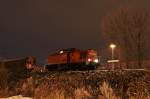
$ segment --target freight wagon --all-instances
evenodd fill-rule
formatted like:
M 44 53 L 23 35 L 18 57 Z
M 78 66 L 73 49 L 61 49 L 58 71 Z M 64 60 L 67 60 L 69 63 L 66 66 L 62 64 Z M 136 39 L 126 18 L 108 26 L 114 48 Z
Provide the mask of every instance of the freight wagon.
M 31 71 L 33 69 L 33 65 L 35 65 L 35 58 L 31 57 L 24 57 L 22 58 L 8 59 L 4 59 L 0 61 L 0 71 L 1 69 L 0 73 L 1 73 L 5 72 L 3 71 L 8 72 L 6 73 L 11 76 L 9 77 L 12 79 L 18 78 L 22 78 L 27 77 L 27 76 L 30 70 Z

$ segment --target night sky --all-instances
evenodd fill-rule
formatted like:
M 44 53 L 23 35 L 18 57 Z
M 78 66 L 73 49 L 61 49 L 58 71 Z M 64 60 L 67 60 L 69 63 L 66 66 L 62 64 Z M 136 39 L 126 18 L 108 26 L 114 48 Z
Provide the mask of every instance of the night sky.
M 45 60 L 49 53 L 61 48 L 76 48 L 85 49 L 92 48 L 96 49 L 101 50 L 105 49 L 107 45 L 105 37 L 102 36 L 100 28 L 100 23 L 103 16 L 110 12 L 114 11 L 120 7 L 125 6 L 138 6 L 145 7 L 149 9 L 150 0 L 0 0 L 0 53 L 0 57 L 10 58 L 21 57 L 32 55 L 36 57 L 41 61 Z

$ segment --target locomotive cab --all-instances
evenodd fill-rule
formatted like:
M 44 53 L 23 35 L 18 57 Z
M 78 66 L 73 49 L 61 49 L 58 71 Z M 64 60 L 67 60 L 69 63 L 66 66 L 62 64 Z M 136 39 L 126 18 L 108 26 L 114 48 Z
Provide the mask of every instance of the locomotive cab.
M 87 56 L 86 61 L 86 65 L 97 65 L 99 62 L 97 52 L 94 50 L 87 50 Z

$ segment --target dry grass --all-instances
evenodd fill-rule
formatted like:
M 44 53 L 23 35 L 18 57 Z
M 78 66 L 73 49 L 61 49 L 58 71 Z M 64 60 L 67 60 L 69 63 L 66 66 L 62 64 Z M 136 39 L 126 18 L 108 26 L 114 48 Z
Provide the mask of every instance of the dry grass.
M 101 87 L 100 85 L 100 90 L 102 94 L 102 95 L 104 98 L 105 99 L 120 99 L 120 98 L 116 96 L 113 90 L 109 84 L 105 82 L 104 81 Z
M 20 95 L 16 95 L 18 96 L 6 97 L 8 98 L 2 98 L 3 99 L 33 99 L 29 97 L 24 97 Z M 1 98 L 0 98 L 0 99 L 1 99 Z
M 56 89 L 50 92 L 47 91 L 49 90 L 45 90 L 45 92 L 43 89 L 41 93 L 41 91 L 37 89 L 34 95 L 34 99 L 66 99 L 64 95 L 64 94 L 63 90 Z M 39 94 L 39 92 L 40 92 L 40 93 Z
M 107 75 L 101 75 L 100 77 L 98 73 L 92 73 L 94 72 L 90 73 L 76 73 L 70 74 L 72 73 L 68 73 L 50 74 L 52 75 L 42 77 L 42 82 L 39 83 L 38 78 L 34 78 L 32 77 L 27 79 L 20 83 L 19 87 L 16 87 L 16 95 L 20 94 L 20 95 L 33 97 L 35 99 L 123 99 L 124 96 L 121 95 L 126 94 L 124 99 L 150 99 L 149 82 L 149 73 L 146 77 L 144 73 L 136 73 L 132 74 L 132 75 L 128 73 L 125 75 L 128 75 L 120 80 L 119 76 L 119 72 L 117 75 L 112 75 L 112 73 L 107 73 Z M 2 90 L 1 88 L 0 92 L 0 97 L 4 97 L 12 95 L 7 86 L 6 88 Z M 125 88 L 123 86 L 126 83 L 127 89 L 124 93 L 121 88 Z M 98 78 L 103 77 L 103 80 Z M 117 92 L 120 91 L 120 93 Z
M 77 88 L 74 92 L 75 99 L 87 99 L 91 97 L 91 95 L 84 87 L 82 88 Z
M 116 96 L 114 91 L 113 90 L 110 86 L 109 83 L 103 82 L 102 86 L 100 86 L 100 90 L 102 94 L 102 97 L 101 95 L 99 99 L 121 99 L 121 96 Z M 135 89 L 137 93 L 136 92 L 133 96 L 129 96 L 129 99 L 150 99 L 150 95 L 145 95 L 145 93 L 140 91 L 141 90 Z
M 50 88 L 50 85 L 47 83 L 45 83 L 43 84 L 37 88 L 36 88 L 34 96 L 35 99 L 92 99 L 92 96 L 88 90 L 84 87 L 75 89 L 74 92 L 74 96 L 70 97 L 66 97 L 65 92 L 65 90 L 63 89 L 54 88 Z M 110 83 L 104 82 L 103 82 L 101 86 L 100 85 L 99 89 L 101 93 L 101 95 L 99 95 L 99 99 L 121 99 L 121 96 L 116 96 L 115 92 L 113 90 L 109 84 Z M 136 95 L 128 97 L 130 98 L 128 99 L 150 99 L 150 96 L 146 96 L 140 92 L 139 91 Z
M 24 96 L 26 92 L 26 95 L 28 95 L 32 93 L 34 98 L 35 99 L 92 99 L 92 96 L 88 90 L 84 87 L 75 89 L 74 92 L 74 96 L 70 97 L 66 96 L 65 90 L 64 89 L 60 89 L 55 87 L 51 88 L 50 87 L 49 83 L 43 83 L 39 86 L 33 90 L 32 85 L 29 84 L 30 81 L 25 83 L 28 83 L 25 85 L 23 85 L 22 90 L 25 91 L 21 94 L 24 94 Z M 113 90 L 109 84 L 110 83 L 104 82 L 103 81 L 102 85 L 100 85 L 99 89 L 101 93 L 100 92 L 99 99 L 121 99 L 121 96 L 116 96 L 115 92 Z M 149 95 L 145 96 L 145 94 L 141 92 L 136 91 L 138 92 L 132 96 L 129 97 L 129 99 L 150 99 L 150 96 Z M 0 90 L 0 96 L 4 97 L 8 96 L 9 92 L 7 88 L 4 90 Z M 26 89 L 25 87 L 26 85 Z
M 89 99 L 90 96 L 91 98 L 91 96 L 88 91 L 84 88 L 78 88 L 74 90 L 74 96 L 69 96 L 65 94 L 69 94 L 70 93 L 65 93 L 65 90 L 63 89 L 54 88 L 50 88 L 49 84 L 47 83 L 45 83 L 39 86 L 39 87 L 35 89 L 34 98 L 37 99 Z
M 64 92 L 63 90 L 56 88 L 50 88 L 50 85 L 48 83 L 44 83 L 42 84 L 35 89 L 34 94 L 34 98 L 37 99 L 65 99 Z

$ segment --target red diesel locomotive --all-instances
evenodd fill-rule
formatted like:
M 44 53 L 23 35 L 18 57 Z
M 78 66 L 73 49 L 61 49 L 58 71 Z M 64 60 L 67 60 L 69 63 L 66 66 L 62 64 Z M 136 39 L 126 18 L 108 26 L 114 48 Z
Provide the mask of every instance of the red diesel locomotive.
M 52 54 L 48 56 L 48 64 L 46 66 L 47 69 L 50 70 L 80 70 L 95 69 L 99 62 L 98 58 L 97 51 L 93 50 L 94 49 L 85 50 L 81 50 L 74 48 L 68 48 L 70 49 L 65 49 L 57 51 L 57 52 Z

